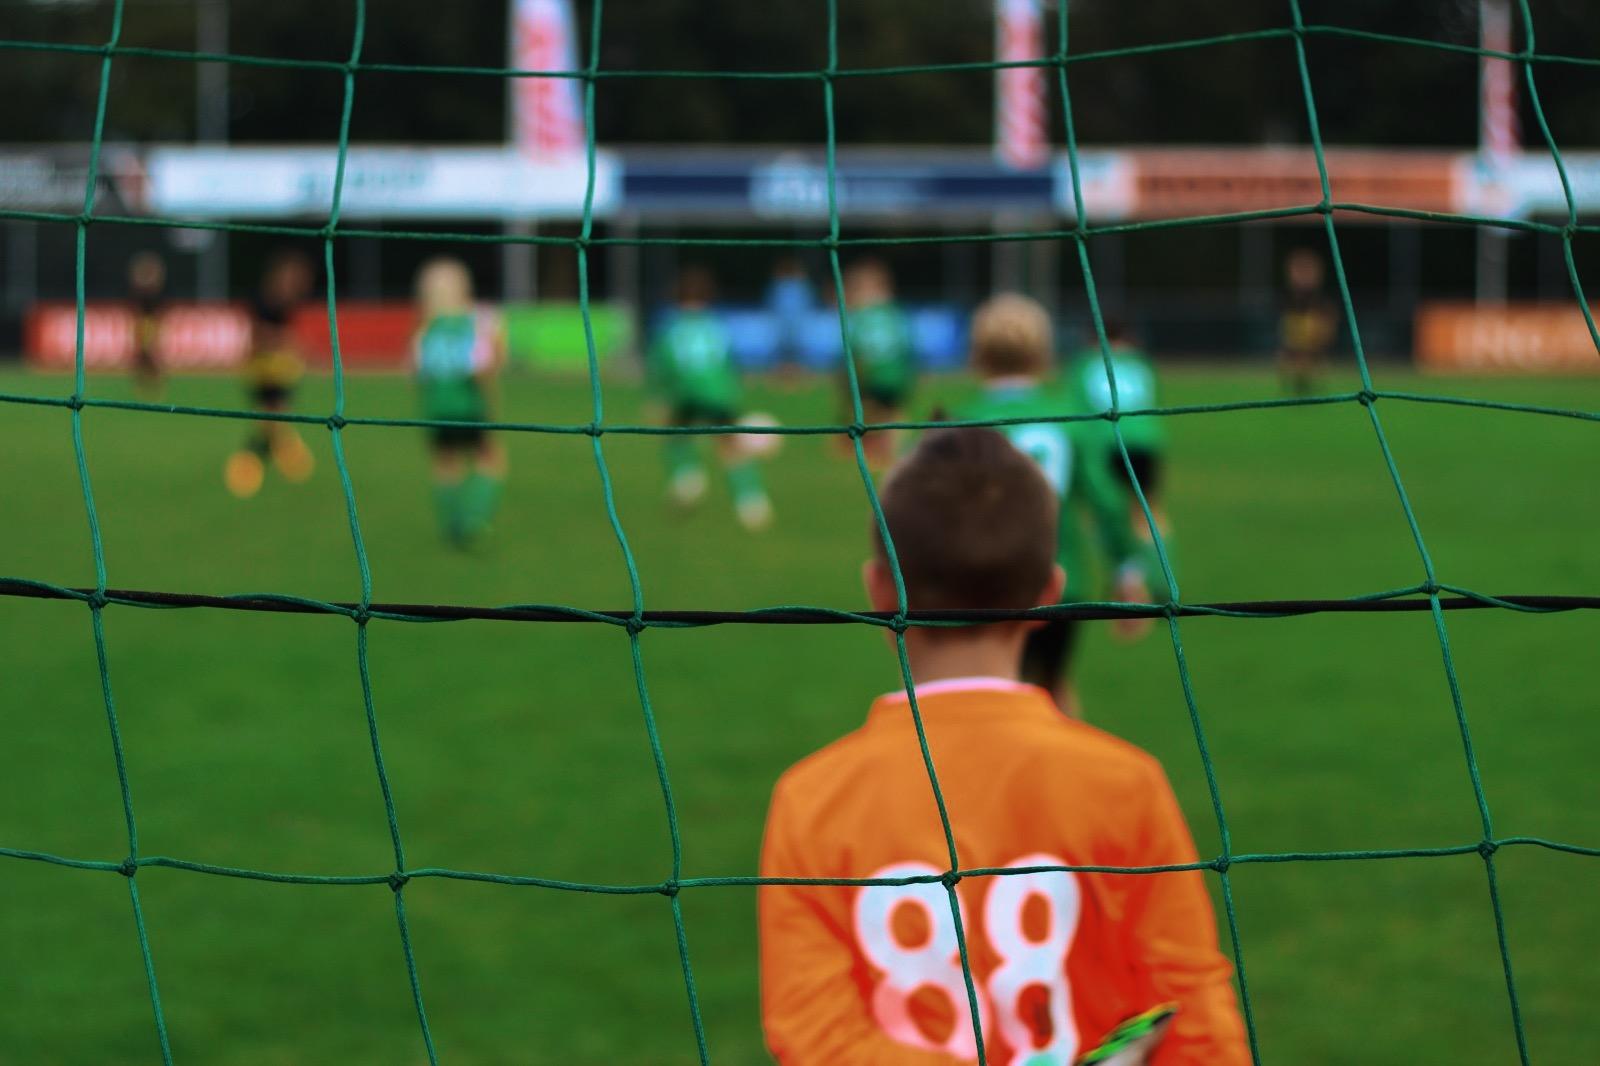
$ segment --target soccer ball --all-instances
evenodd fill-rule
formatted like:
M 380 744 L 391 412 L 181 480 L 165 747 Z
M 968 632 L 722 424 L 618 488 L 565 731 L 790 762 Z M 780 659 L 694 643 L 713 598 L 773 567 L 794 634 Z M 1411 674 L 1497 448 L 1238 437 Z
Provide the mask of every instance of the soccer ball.
M 746 433 L 737 435 L 736 442 L 741 453 L 749 458 L 767 459 L 777 454 L 781 448 L 783 439 L 782 435 L 771 433 Z M 752 412 L 739 419 L 738 425 L 755 428 L 772 428 L 780 425 L 777 419 L 769 413 L 761 412 Z

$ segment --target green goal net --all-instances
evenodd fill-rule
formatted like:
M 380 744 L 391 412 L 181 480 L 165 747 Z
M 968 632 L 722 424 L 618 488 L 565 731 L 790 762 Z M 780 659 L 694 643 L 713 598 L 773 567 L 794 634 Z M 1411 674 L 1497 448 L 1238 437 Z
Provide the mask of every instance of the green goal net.
M 1073 52 L 1069 3 L 1059 3 L 1050 54 L 1025 62 L 850 68 L 838 64 L 839 2 L 826 2 L 827 64 L 820 69 L 758 72 L 612 70 L 600 65 L 605 6 L 595 0 L 581 70 L 555 71 L 370 63 L 362 55 L 368 5 L 355 0 L 355 32 L 344 62 L 311 62 L 238 54 L 217 55 L 122 45 L 128 5 L 116 0 L 109 37 L 99 47 L 0 39 L 0 51 L 98 56 L 98 100 L 83 208 L 78 214 L 0 209 L 0 218 L 71 228 L 76 236 L 77 356 L 70 395 L 0 394 L 0 406 L 37 405 L 67 410 L 93 554 L 94 586 L 70 589 L 17 574 L 0 578 L 0 594 L 81 601 L 87 609 L 126 826 L 126 855 L 89 860 L 4 845 L 0 856 L 124 877 L 163 1059 L 173 1061 L 161 999 L 160 946 L 147 935 L 137 874 L 150 866 L 293 885 L 388 885 L 421 1037 L 429 1062 L 438 1060 L 406 915 L 406 885 L 419 878 L 453 878 L 566 892 L 659 895 L 673 927 L 698 1058 L 711 1061 L 680 893 L 710 886 L 940 884 L 947 893 L 959 938 L 962 927 L 955 886 L 966 876 L 1000 876 L 1017 871 L 964 869 L 914 696 L 909 701 L 948 853 L 943 874 L 892 879 L 766 879 L 744 874 L 686 878 L 671 776 L 659 737 L 639 638 L 648 629 L 728 624 L 865 626 L 893 632 L 902 676 L 912 690 L 904 639 L 907 627 L 1029 618 L 1151 616 L 1165 621 L 1220 840 L 1220 851 L 1191 867 L 1053 867 L 1065 871 L 1142 874 L 1199 868 L 1218 880 L 1253 1055 L 1260 1057 L 1248 964 L 1230 876 L 1239 865 L 1480 855 L 1495 926 L 1511 1025 L 1522 1062 L 1530 1059 L 1496 872 L 1496 852 L 1514 845 L 1600 857 L 1600 848 L 1496 832 L 1451 651 L 1447 612 L 1470 607 L 1540 613 L 1600 606 L 1582 597 L 1495 597 L 1441 581 L 1391 450 L 1382 412 L 1390 404 L 1448 404 L 1600 422 L 1595 413 L 1383 389 L 1369 369 L 1342 259 L 1337 214 L 1362 214 L 1471 227 L 1491 226 L 1559 236 L 1573 296 L 1600 346 L 1572 253 L 1574 239 L 1600 228 L 1579 223 L 1576 198 L 1540 103 L 1537 72 L 1551 62 L 1600 67 L 1600 62 L 1538 52 L 1529 0 L 1517 0 L 1522 48 L 1510 53 L 1305 22 L 1298 0 L 1286 0 L 1281 27 L 1097 52 Z M 678 428 L 608 421 L 590 308 L 590 256 L 609 244 L 749 245 L 817 249 L 826 255 L 839 308 L 845 306 L 840 254 L 869 245 L 1051 240 L 1074 248 L 1110 384 L 1111 404 L 1099 413 L 1061 415 L 1057 421 L 1107 420 L 1154 540 L 1171 599 L 1157 604 L 1091 603 L 1018 612 L 911 612 L 862 444 L 870 433 L 995 422 L 867 424 L 844 328 L 852 417 L 850 424 Z M 498 432 L 587 436 L 610 527 L 626 566 L 632 602 L 619 610 L 549 603 L 494 607 L 375 602 L 355 483 L 345 460 L 345 435 L 377 426 L 438 426 L 450 423 L 346 415 L 334 245 L 353 238 L 448 243 L 527 243 L 561 247 L 575 255 L 587 354 L 591 415 L 583 424 L 489 423 Z M 627 631 L 640 710 L 658 778 L 672 862 L 656 882 L 640 884 L 577 883 L 520 875 L 410 865 L 392 793 L 367 658 L 370 621 L 427 622 L 467 618 L 616 627 Z M 393 868 L 356 876 L 324 876 L 222 866 L 141 852 L 102 618 L 111 609 L 182 608 L 340 615 L 349 619 L 373 759 L 393 850 Z M 1208 747 L 1203 698 L 1192 683 L 1182 638 L 1187 618 L 1258 618 L 1327 611 L 1419 611 L 1431 616 L 1481 830 L 1475 839 L 1413 849 L 1247 853 L 1234 850 L 1223 788 Z M 1122 438 L 1123 418 L 1214 415 L 1250 409 L 1339 404 L 1363 407 L 1415 546 L 1417 581 L 1405 587 L 1344 600 L 1186 603 Z M 619 435 L 734 432 L 840 436 L 850 441 L 866 502 L 888 547 L 900 608 L 886 614 L 800 605 L 732 612 L 649 607 L 614 497 L 605 441 Z M 335 461 L 360 580 L 359 601 L 333 602 L 261 592 L 225 596 L 117 587 L 107 571 L 82 423 L 106 407 L 140 411 L 152 416 L 279 420 L 325 428 Z M 322 242 L 335 397 L 327 412 L 275 414 L 96 397 L 89 388 L 84 359 L 85 245 L 90 226 L 189 227 L 313 239 Z M 1360 379 L 1359 390 L 1298 398 L 1126 410 L 1118 402 L 1089 243 L 1097 235 L 1178 228 L 1234 226 L 1294 216 L 1313 220 L 1324 234 Z M 1129 55 L 1214 47 L 1243 41 L 1274 42 L 1293 52 L 1322 194 L 1316 201 L 1230 215 L 1101 224 L 1087 212 L 1081 190 L 1071 82 L 1075 66 Z M 581 86 L 587 133 L 588 186 L 581 225 L 575 237 L 363 230 L 344 223 L 340 212 L 352 109 L 363 75 L 374 72 L 575 79 Z M 95 192 L 112 66 L 130 57 L 332 71 L 343 78 L 336 176 L 325 222 L 319 225 L 264 225 L 95 214 Z M 1059 97 L 1075 201 L 1070 223 L 1054 230 L 907 236 L 851 236 L 841 224 L 836 179 L 836 89 L 842 80 L 994 69 L 1027 65 L 1048 71 Z M 785 79 L 813 84 L 826 123 L 828 192 L 825 233 L 789 240 L 596 236 L 594 105 L 601 84 L 619 78 Z M 1306 42 L 1341 37 L 1504 60 L 1515 65 L 1566 195 L 1564 223 L 1425 212 L 1333 199 Z M 973 1019 L 980 1016 L 964 939 L 959 942 Z

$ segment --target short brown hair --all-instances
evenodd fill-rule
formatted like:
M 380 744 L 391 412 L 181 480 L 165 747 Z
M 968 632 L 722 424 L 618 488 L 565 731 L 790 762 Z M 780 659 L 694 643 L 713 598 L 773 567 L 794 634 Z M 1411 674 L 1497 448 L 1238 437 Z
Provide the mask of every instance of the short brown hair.
M 681 305 L 709 305 L 716 297 L 716 284 L 714 276 L 708 268 L 700 264 L 690 264 L 679 270 L 675 286 L 675 299 Z
M 985 378 L 1017 375 L 1040 376 L 1049 370 L 1053 352 L 1053 329 L 1048 312 L 1035 300 L 1017 293 L 1001 293 L 984 302 L 974 313 L 971 329 L 971 362 L 974 370 Z
M 1055 496 L 1038 467 L 997 431 L 987 428 L 957 428 L 931 431 L 890 472 L 879 496 L 905 585 L 909 608 L 923 610 L 1018 608 L 1033 607 L 1050 580 L 1055 559 L 1058 508 Z M 880 536 L 876 545 L 881 558 L 886 558 Z

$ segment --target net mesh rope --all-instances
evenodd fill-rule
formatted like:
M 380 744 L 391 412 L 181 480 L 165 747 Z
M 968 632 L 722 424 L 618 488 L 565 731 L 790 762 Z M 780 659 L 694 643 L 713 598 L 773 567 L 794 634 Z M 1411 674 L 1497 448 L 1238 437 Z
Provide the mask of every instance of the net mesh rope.
M 1538 612 L 1600 608 L 1600 597 L 1496 596 L 1440 582 L 1383 427 L 1379 401 L 1454 405 L 1600 422 L 1598 412 L 1378 389 L 1370 372 L 1340 252 L 1335 212 L 1544 233 L 1561 237 L 1567 275 L 1597 351 L 1600 340 L 1573 257 L 1573 238 L 1600 228 L 1582 224 L 1566 168 L 1541 106 L 1535 72 L 1543 63 L 1600 67 L 1600 59 L 1538 53 L 1529 0 L 1517 0 L 1524 48 L 1511 52 L 1304 22 L 1299 0 L 1288 0 L 1285 27 L 1074 54 L 1069 49 L 1069 1 L 1057 5 L 1054 53 L 1034 60 L 867 68 L 839 67 L 837 0 L 827 0 L 827 65 L 818 71 L 608 71 L 599 65 L 604 0 L 594 2 L 583 69 L 563 72 L 463 66 L 364 63 L 366 2 L 357 0 L 349 59 L 337 62 L 122 46 L 125 0 L 115 0 L 109 36 L 101 46 L 0 39 L 0 50 L 99 55 L 100 74 L 83 209 L 78 214 L 0 209 L 0 218 L 72 226 L 75 233 L 76 355 L 69 397 L 0 393 L 0 403 L 67 408 L 94 560 L 94 588 L 67 588 L 18 576 L 0 577 L 0 595 L 78 600 L 89 608 L 97 665 L 128 841 L 127 857 L 113 863 L 0 846 L 0 857 L 120 874 L 126 881 L 163 1062 L 173 1060 L 136 874 L 143 867 L 161 867 L 282 884 L 389 886 L 423 1047 L 431 1064 L 439 1062 L 405 915 L 405 885 L 414 878 L 442 878 L 590 893 L 665 896 L 669 905 L 698 1058 L 711 1061 L 679 896 L 683 889 L 771 884 L 837 886 L 942 884 L 950 905 L 980 1064 L 987 1060 L 956 885 L 963 879 L 1050 871 L 1155 875 L 1183 870 L 1209 871 L 1218 878 L 1252 1056 L 1261 1058 L 1231 874 L 1234 865 L 1440 857 L 1476 853 L 1482 857 L 1518 1054 L 1525 1065 L 1530 1059 L 1494 861 L 1499 848 L 1520 845 L 1600 858 L 1600 849 L 1538 837 L 1496 837 L 1451 652 L 1445 611 L 1469 607 Z M 1074 244 L 1112 399 L 1105 411 L 1040 418 L 866 424 L 846 322 L 840 317 L 853 422 L 773 427 L 754 432 L 848 435 L 868 504 L 886 546 L 899 606 L 893 612 L 849 612 L 809 606 L 781 606 L 745 612 L 647 610 L 635 561 L 618 512 L 603 443 L 607 434 L 749 433 L 751 426 L 687 427 L 607 424 L 590 305 L 589 250 L 611 244 L 815 248 L 826 252 L 838 308 L 845 308 L 840 250 L 864 245 L 1057 240 Z M 592 415 L 587 424 L 486 423 L 493 430 L 589 436 L 607 517 L 628 574 L 632 604 L 623 612 L 534 603 L 494 608 L 373 603 L 371 574 L 342 437 L 353 426 L 428 427 L 460 423 L 346 416 L 334 241 L 352 237 L 439 242 L 544 244 L 568 248 L 576 255 Z M 660 786 L 672 857 L 668 876 L 651 884 L 596 884 L 500 873 L 408 866 L 383 750 L 367 655 L 370 620 L 429 622 L 459 618 L 607 624 L 626 630 L 639 703 Z M 963 868 L 915 694 L 903 635 L 908 627 L 1035 617 L 1112 618 L 1132 614 L 1164 617 L 1220 840 L 1217 856 L 1185 865 Z M 890 630 L 948 854 L 944 873 L 893 878 L 683 877 L 679 816 L 651 702 L 640 636 L 648 628 L 728 624 L 865 624 Z M 394 854 L 394 870 L 367 875 L 327 876 L 229 867 L 142 853 L 106 652 L 103 613 L 111 605 L 151 608 L 196 607 L 340 614 L 351 619 L 367 729 Z M 1258 618 L 1317 612 L 1421 610 L 1431 615 L 1482 832 L 1479 840 L 1426 848 L 1237 854 L 1183 645 L 1181 619 L 1196 616 Z M 1171 593 L 1162 604 L 1093 603 L 1019 611 L 912 612 L 863 446 L 864 434 L 882 430 L 1093 419 L 1109 421 Z M 1336 600 L 1186 604 L 1122 437 L 1120 420 L 1326 404 L 1358 404 L 1364 408 L 1416 548 L 1423 579 L 1410 586 Z M 81 428 L 85 408 L 115 408 L 165 414 L 317 424 L 328 430 L 360 578 L 360 600 L 343 603 L 265 593 L 223 597 L 111 588 Z M 335 399 L 327 415 L 261 412 L 100 398 L 87 395 L 84 350 L 86 237 L 92 223 L 252 232 L 322 241 Z M 1360 378 L 1360 390 L 1296 398 L 1125 410 L 1120 407 L 1089 250 L 1090 237 L 1105 234 L 1294 218 L 1320 217 Z M 1073 64 L 1251 41 L 1281 41 L 1293 48 L 1321 192 L 1318 202 L 1230 214 L 1094 225 L 1084 209 L 1069 74 Z M 587 180 L 578 237 L 365 230 L 341 225 L 340 208 L 357 78 L 363 72 L 579 79 L 586 129 Z M 835 84 L 840 79 L 1000 69 L 1031 66 L 1055 72 L 1075 208 L 1071 228 L 994 233 L 845 237 L 836 190 Z M 111 67 L 118 56 L 339 72 L 344 80 L 335 176 L 327 221 L 315 227 L 94 214 Z M 594 233 L 596 87 L 608 78 L 814 81 L 820 86 L 826 124 L 827 233 L 815 239 L 597 237 Z M 1532 112 L 1565 194 L 1566 223 L 1412 210 L 1333 199 L 1305 42 L 1318 37 L 1360 40 L 1506 60 L 1522 71 Z

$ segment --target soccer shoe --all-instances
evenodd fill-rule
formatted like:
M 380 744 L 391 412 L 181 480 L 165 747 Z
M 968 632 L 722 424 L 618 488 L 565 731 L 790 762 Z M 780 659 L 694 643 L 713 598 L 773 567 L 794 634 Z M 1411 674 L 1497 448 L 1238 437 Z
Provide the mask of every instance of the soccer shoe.
M 238 498 L 247 499 L 257 494 L 262 487 L 265 469 L 260 457 L 249 451 L 240 451 L 232 454 L 227 460 L 224 470 L 224 481 L 228 491 Z
M 285 432 L 275 438 L 272 448 L 272 458 L 275 465 L 287 480 L 297 483 L 302 483 L 309 479 L 314 469 L 314 455 L 297 433 Z
M 773 507 L 767 495 L 762 494 L 745 497 L 736 503 L 736 512 L 740 523 L 747 531 L 758 532 L 770 526 L 774 517 Z
M 705 469 L 698 467 L 683 470 L 673 476 L 669 484 L 669 495 L 673 502 L 682 507 L 691 507 L 699 503 L 708 490 L 709 479 Z

